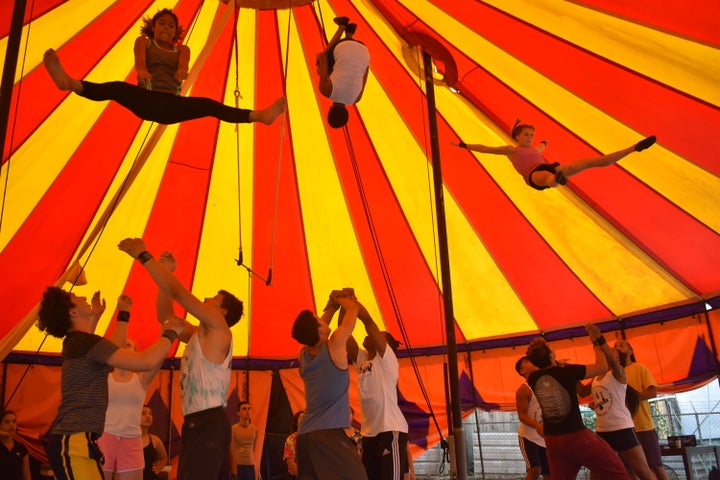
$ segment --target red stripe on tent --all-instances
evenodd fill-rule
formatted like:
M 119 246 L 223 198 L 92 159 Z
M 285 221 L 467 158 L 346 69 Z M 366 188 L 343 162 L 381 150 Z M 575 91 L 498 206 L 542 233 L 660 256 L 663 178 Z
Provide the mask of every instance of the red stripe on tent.
M 275 268 L 270 286 L 266 285 L 264 279 L 252 278 L 252 337 L 250 356 L 271 357 L 287 357 L 287 353 L 299 350 L 299 344 L 290 336 L 291 324 L 301 309 L 316 309 L 305 238 L 292 146 L 292 132 L 286 118 L 280 117 L 272 126 L 258 125 L 255 129 L 255 159 L 240 159 L 241 162 L 254 161 L 253 237 L 251 267 L 264 277 L 268 275 L 271 260 Z M 278 29 L 284 32 L 287 26 L 278 25 L 274 11 L 258 11 L 257 69 L 258 73 L 256 99 L 259 109 L 269 105 L 284 93 L 284 58 L 281 50 Z M 280 121 L 286 121 L 284 137 L 280 139 Z M 278 156 L 281 145 L 280 179 L 278 184 Z M 290 55 L 300 55 L 300 51 L 291 50 Z M 277 217 L 274 216 L 277 195 Z
M 68 74 L 75 78 L 84 78 L 90 71 L 139 18 L 152 1 L 149 0 L 120 0 L 62 46 L 47 45 L 48 48 L 55 48 Z M 18 149 L 38 127 L 70 93 L 58 90 L 41 64 L 29 73 L 14 87 L 8 127 L 8 135 L 3 153 L 3 163 L 8 159 L 10 152 Z M 18 108 L 22 111 L 21 115 L 13 115 Z M 135 83 L 134 74 L 130 82 Z M 128 55 L 134 54 L 129 50 Z M 106 79 L 109 81 L 118 79 Z
M 619 16 L 677 34 L 720 46 L 720 3 L 715 0 L 695 0 L 691 3 L 681 0 L 663 0 L 661 4 L 654 0 L 637 0 L 629 2 L 624 0 L 575 0 L 575 3 L 600 10 L 610 14 Z
M 27 3 L 23 18 L 23 25 L 26 25 L 32 21 L 40 17 L 49 11 L 66 2 L 68 0 L 32 0 Z M 8 36 L 10 32 L 10 23 L 15 10 L 15 6 L 16 2 L 8 0 L 0 3 L 0 19 L 3 19 L 0 23 L 0 38 Z
M 0 255 L 0 278 L 12 279 L 7 288 L 0 291 L 0 301 L 4 302 L 4 311 L 7 318 L 16 321 L 29 312 L 40 299 L 44 288 L 56 281 L 69 263 L 83 238 L 125 155 L 131 139 L 139 127 L 140 121 L 126 110 L 115 103 L 110 103 L 56 180 Z M 1 322 L 0 335 L 5 335 L 13 325 L 9 322 Z M 114 135 L 106 135 L 110 130 Z
M 720 125 L 720 109 L 647 78 L 549 34 L 480 2 L 440 2 L 433 0 L 437 4 L 486 39 L 524 63 L 591 104 L 645 135 L 655 134 L 662 145 L 715 174 L 720 176 L 720 144 L 707 143 L 707 129 L 697 127 L 704 125 Z M 517 113 L 504 120 L 513 122 Z M 470 83 L 464 80 L 463 85 L 472 88 Z M 484 93 L 483 98 L 487 99 L 490 94 Z M 534 118 L 522 118 L 534 122 Z M 543 136 L 552 141 L 556 138 Z

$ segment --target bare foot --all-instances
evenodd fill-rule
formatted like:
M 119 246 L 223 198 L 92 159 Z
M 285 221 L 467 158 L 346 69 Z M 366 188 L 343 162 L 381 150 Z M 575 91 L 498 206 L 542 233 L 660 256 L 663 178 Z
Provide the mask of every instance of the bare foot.
M 57 53 L 52 49 L 48 49 L 45 53 L 43 59 L 44 65 L 47 71 L 56 85 L 61 90 L 72 90 L 77 92 L 79 81 L 73 79 L 66 73 L 61 64 Z
M 269 125 L 273 123 L 277 117 L 286 111 L 287 108 L 286 97 L 280 97 L 270 106 L 262 110 L 252 112 L 252 121 L 259 122 Z

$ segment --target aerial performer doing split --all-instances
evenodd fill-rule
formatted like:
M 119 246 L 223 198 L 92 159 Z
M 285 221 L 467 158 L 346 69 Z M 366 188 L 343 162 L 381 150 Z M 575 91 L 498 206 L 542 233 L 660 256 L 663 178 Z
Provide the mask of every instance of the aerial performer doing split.
M 346 124 L 349 116 L 346 105 L 357 103 L 361 99 L 367 80 L 369 68 L 370 56 L 367 47 L 361 42 L 353 38 L 357 25 L 349 22 L 348 17 L 335 17 L 334 22 L 338 25 L 338 29 L 330 41 L 326 50 L 317 55 L 317 72 L 319 76 L 318 87 L 321 94 L 333 101 L 328 113 L 328 124 L 333 128 L 340 128 Z
M 639 152 L 648 148 L 656 142 L 656 136 L 650 136 L 628 148 L 596 158 L 576 160 L 566 164 L 552 163 L 547 163 L 542 154 L 548 143 L 543 140 L 538 146 L 533 146 L 533 141 L 535 130 L 534 126 L 521 123 L 517 120 L 510 135 L 517 142 L 516 146 L 509 145 L 496 147 L 482 145 L 478 144 L 452 143 L 458 147 L 482 153 L 504 155 L 508 157 L 516 170 L 530 187 L 541 190 L 566 184 L 568 178 L 589 168 L 610 166 L 633 152 Z
M 249 123 L 258 122 L 269 125 L 286 110 L 286 99 L 281 97 L 268 107 L 257 111 L 230 107 L 211 99 L 202 97 L 183 97 L 179 95 L 181 83 L 187 76 L 190 54 L 189 48 L 179 43 L 185 30 L 179 24 L 176 14 L 171 9 L 162 9 L 151 18 L 145 18 L 140 37 L 135 42 L 134 51 L 138 82 L 137 86 L 118 81 L 99 84 L 73 78 L 66 73 L 56 52 L 49 48 L 44 55 L 44 65 L 59 90 L 70 90 L 79 95 L 94 101 L 114 100 L 142 119 L 164 124 L 172 124 L 204 117 L 215 117 L 222 121 L 233 123 Z

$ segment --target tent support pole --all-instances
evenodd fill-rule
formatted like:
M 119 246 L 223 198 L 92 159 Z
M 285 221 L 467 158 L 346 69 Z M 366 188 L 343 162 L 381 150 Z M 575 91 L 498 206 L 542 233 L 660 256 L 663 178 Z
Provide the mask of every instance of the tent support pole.
M 426 95 L 428 107 L 428 123 L 431 145 L 431 159 L 432 163 L 438 236 L 438 244 L 442 282 L 444 310 L 447 344 L 451 409 L 452 429 L 455 447 L 456 479 L 461 480 L 466 480 L 466 460 L 459 391 L 459 379 L 456 342 L 451 280 L 449 265 L 448 243 L 443 191 L 443 180 L 441 167 L 436 108 L 434 90 L 432 60 L 430 54 L 423 50 L 424 75 Z
M 15 0 L 7 46 L 2 77 L 0 84 L 0 149 L 2 149 L 2 154 L 0 157 L 4 157 L 7 134 L 14 82 L 22 33 L 23 20 L 26 8 L 27 0 Z

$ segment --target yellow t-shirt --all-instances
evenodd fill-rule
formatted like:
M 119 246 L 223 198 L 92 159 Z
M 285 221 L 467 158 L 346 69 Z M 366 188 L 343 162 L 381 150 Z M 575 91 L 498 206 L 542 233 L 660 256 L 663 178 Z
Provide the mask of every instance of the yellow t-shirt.
M 640 393 L 651 386 L 657 386 L 657 382 L 646 366 L 636 363 L 634 363 L 625 367 L 625 371 L 627 379 L 627 383 Z M 636 432 L 640 432 L 652 430 L 655 428 L 653 420 L 651 416 L 649 404 L 647 400 L 641 400 L 639 407 L 636 413 L 633 417 Z

